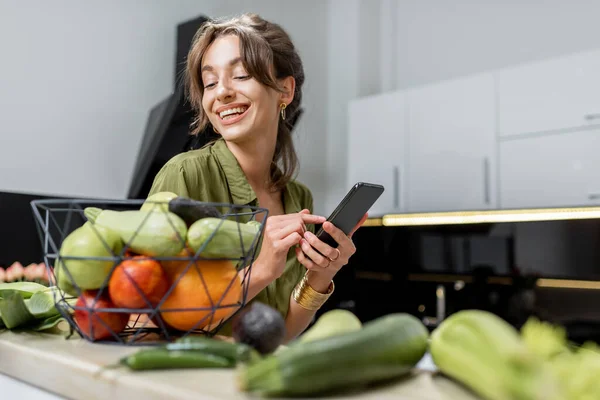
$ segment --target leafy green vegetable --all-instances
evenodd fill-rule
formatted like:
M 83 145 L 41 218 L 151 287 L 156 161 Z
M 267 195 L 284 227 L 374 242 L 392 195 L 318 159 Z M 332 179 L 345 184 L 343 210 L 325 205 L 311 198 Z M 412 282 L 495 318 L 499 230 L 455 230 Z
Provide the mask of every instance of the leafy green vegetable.
M 5 327 L 8 329 L 27 329 L 37 331 L 45 330 L 53 328 L 63 319 L 56 305 L 56 300 L 64 298 L 67 304 L 62 306 L 70 313 L 69 305 L 74 305 L 77 300 L 76 298 L 63 297 L 66 295 L 58 288 L 53 286 L 49 287 L 35 284 L 31 285 L 31 282 L 13 282 L 4 284 L 0 289 L 2 293 L 2 298 L 0 298 L 0 327 Z
M 6 328 L 11 329 L 27 324 L 35 319 L 35 318 L 29 311 L 21 294 L 16 291 L 5 291 L 3 294 L 3 298 L 0 302 L 0 312 L 4 324 Z
M 38 321 L 26 327 L 26 329 L 36 331 L 45 331 L 53 328 L 57 326 L 61 321 L 66 321 L 64 317 L 59 314 L 54 315 L 43 320 Z
M 588 342 L 581 346 L 575 346 L 568 341 L 565 329 L 560 326 L 538 321 L 531 317 L 522 328 L 521 333 L 527 347 L 545 361 L 561 386 L 566 400 L 590 400 L 600 398 L 600 348 L 596 343 Z
M 32 282 L 23 281 L 21 282 L 6 282 L 0 283 L 0 297 L 3 298 L 5 297 L 5 293 L 15 291 L 19 292 L 22 297 L 26 299 L 30 298 L 36 293 L 48 289 L 48 287 L 38 283 Z

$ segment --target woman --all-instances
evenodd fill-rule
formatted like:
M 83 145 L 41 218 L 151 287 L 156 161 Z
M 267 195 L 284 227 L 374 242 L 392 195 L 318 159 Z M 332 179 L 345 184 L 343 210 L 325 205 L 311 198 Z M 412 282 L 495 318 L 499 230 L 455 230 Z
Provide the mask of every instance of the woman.
M 316 312 L 333 292 L 333 276 L 348 262 L 355 250 L 351 239 L 321 216 L 312 215 L 313 201 L 310 189 L 293 179 L 297 161 L 288 121 L 299 109 L 304 79 L 302 62 L 288 35 L 277 25 L 266 21 L 253 13 L 232 19 L 205 23 L 194 38 L 188 56 L 186 72 L 187 93 L 196 116 L 193 133 L 198 134 L 209 125 L 221 137 L 203 148 L 177 155 L 167 163 L 157 175 L 150 193 L 168 191 L 200 201 L 258 206 L 269 210 L 260 251 L 253 264 L 247 299 L 267 303 L 279 311 L 285 318 L 287 341 L 299 335 L 308 325 Z M 338 248 L 333 248 L 318 240 L 314 234 L 314 224 L 320 224 L 338 243 Z M 355 229 L 367 219 L 365 215 Z

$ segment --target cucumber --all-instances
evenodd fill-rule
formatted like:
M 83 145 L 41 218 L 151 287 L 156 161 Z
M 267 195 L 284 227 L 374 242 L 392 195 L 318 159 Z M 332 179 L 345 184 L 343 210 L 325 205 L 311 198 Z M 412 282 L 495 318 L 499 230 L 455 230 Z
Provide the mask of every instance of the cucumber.
M 207 217 L 194 222 L 189 228 L 187 236 L 187 240 L 188 244 L 193 251 L 197 252 L 202 248 L 200 255 L 203 257 L 218 258 L 241 258 L 247 256 L 257 235 L 260 231 L 260 224 L 252 223 L 239 223 L 235 221 L 226 219 Z
M 296 340 L 296 343 L 303 343 L 312 341 L 327 337 L 333 336 L 348 332 L 357 331 L 362 328 L 362 322 L 351 312 L 344 309 L 335 309 L 326 312 L 318 318 L 314 325 L 310 328 Z
M 187 233 L 187 226 L 183 220 L 175 214 L 170 212 L 133 210 L 124 211 L 100 210 L 89 206 L 83 211 L 87 218 L 95 224 L 117 232 L 123 241 L 133 252 L 148 256 L 169 257 L 178 255 L 184 247 Z
M 358 385 L 364 385 L 402 376 L 409 373 L 426 353 L 429 332 L 419 319 L 409 314 L 398 313 L 384 316 L 364 324 L 363 329 L 292 346 L 284 351 L 268 356 L 239 370 L 238 375 L 238 383 L 240 390 L 266 396 L 305 396 L 323 393 Z

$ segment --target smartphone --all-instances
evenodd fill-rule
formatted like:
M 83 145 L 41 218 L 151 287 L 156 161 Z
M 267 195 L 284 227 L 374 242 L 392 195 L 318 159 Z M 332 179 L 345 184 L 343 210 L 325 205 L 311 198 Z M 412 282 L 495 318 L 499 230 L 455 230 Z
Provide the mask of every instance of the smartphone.
M 327 220 L 348 235 L 364 215 L 368 211 L 381 195 L 384 191 L 384 187 L 381 185 L 363 182 L 357 182 L 350 190 L 332 213 Z M 332 247 L 337 247 L 338 243 L 321 227 L 315 235 L 322 241 L 328 244 Z

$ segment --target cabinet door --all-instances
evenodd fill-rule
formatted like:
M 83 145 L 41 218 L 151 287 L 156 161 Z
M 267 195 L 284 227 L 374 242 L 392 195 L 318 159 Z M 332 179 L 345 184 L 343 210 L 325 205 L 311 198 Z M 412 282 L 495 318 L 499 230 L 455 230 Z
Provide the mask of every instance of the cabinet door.
M 593 51 L 497 71 L 498 111 L 498 128 L 500 136 L 520 135 L 530 133 L 579 128 L 585 126 L 600 124 L 600 51 Z
M 491 209 L 495 207 L 495 132 L 494 81 L 491 73 L 446 82 L 412 90 L 408 94 L 409 122 L 409 212 L 419 212 L 469 210 Z
M 406 109 L 404 93 L 394 92 L 355 100 L 350 103 L 349 108 L 348 188 L 360 181 L 382 184 L 386 190 L 370 210 L 370 216 L 405 211 L 405 202 L 406 185 L 403 185 L 406 169 L 405 163 L 406 139 Z
M 590 205 L 600 204 L 600 158 L 598 154 L 600 147 L 600 129 L 519 139 L 507 141 L 500 144 L 500 180 L 501 208 L 556 207 Z

